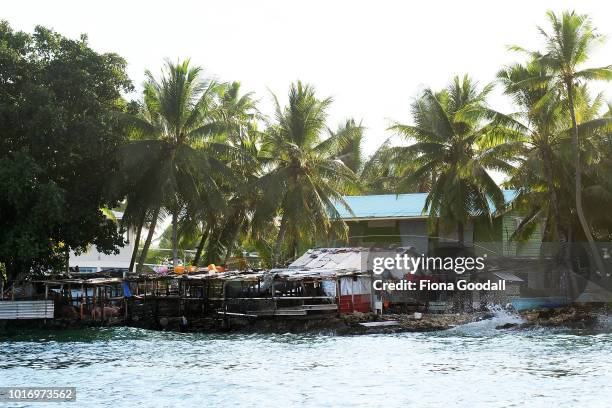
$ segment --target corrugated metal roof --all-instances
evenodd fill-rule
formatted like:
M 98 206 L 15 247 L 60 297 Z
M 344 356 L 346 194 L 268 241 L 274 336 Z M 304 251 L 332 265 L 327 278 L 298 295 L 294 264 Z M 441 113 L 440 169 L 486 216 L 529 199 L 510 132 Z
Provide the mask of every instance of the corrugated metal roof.
M 362 255 L 364 252 L 366 257 L 369 249 L 365 248 L 356 247 L 354 248 L 324 248 L 310 249 L 292 263 L 290 264 L 290 268 L 309 269 L 353 270 L 362 270 Z
M 342 219 L 371 218 L 398 218 L 425 217 L 428 215 L 423 213 L 427 193 L 413 193 L 411 194 L 398 194 L 351 196 L 344 196 L 344 199 L 352 210 L 353 214 L 337 203 L 336 207 Z M 515 190 L 502 190 L 507 204 L 513 201 L 517 193 Z M 494 211 L 494 205 L 490 203 L 491 210 Z
M 376 250 L 364 247 L 342 247 L 338 248 L 320 248 L 310 249 L 288 266 L 290 270 L 303 270 L 322 269 L 334 271 L 360 271 L 365 272 L 367 268 L 368 257 L 370 256 L 370 252 Z M 411 247 L 398 247 L 384 250 L 380 249 L 378 251 L 388 252 L 390 254 L 394 253 L 403 254 L 415 250 Z

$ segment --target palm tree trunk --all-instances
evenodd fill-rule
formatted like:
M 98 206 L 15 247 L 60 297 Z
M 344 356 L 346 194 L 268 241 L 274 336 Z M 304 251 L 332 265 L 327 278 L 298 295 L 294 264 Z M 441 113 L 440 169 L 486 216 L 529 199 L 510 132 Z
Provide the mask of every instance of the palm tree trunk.
M 458 242 L 459 246 L 463 247 L 464 245 L 464 226 L 463 222 L 458 222 L 457 226 L 457 230 Z
M 205 264 L 220 264 L 220 253 L 219 255 L 220 246 L 221 226 L 217 225 L 216 228 L 212 226 L 209 234 L 205 260 Z
M 175 212 L 173 212 L 172 217 L 172 245 L 173 261 L 173 265 L 175 268 L 178 264 L 178 235 L 177 231 L 178 225 L 178 214 Z
M 285 212 L 282 218 L 280 227 L 279 231 L 275 245 L 272 259 L 273 266 L 277 266 L 280 261 L 282 245 L 286 234 L 287 224 L 287 217 Z
M 142 214 L 137 226 L 136 235 L 134 242 L 134 248 L 131 257 L 129 268 L 129 272 L 133 271 L 136 260 L 138 249 L 140 243 L 142 228 L 143 228 L 146 214 L 146 209 L 143 209 Z
M 191 265 L 198 266 L 202 253 L 205 243 L 210 231 L 210 226 L 207 225 L 200 239 L 200 241 L 196 249 L 196 252 L 194 258 Z
M 148 251 L 154 235 L 155 229 L 159 215 L 161 210 L 161 206 L 158 206 L 154 211 L 147 236 L 144 244 L 143 249 L 140 255 L 138 265 L 138 271 L 141 271 L 143 267 Z
M 236 239 L 236 238 L 241 227 L 242 227 L 243 221 L 241 221 L 236 225 L 234 227 L 234 231 L 232 231 L 231 236 L 228 240 L 227 245 L 226 253 L 225 257 L 222 264 L 226 265 L 230 257 L 233 250 Z
M 543 167 L 548 190 L 548 193 L 552 206 L 553 217 L 555 230 L 554 233 L 556 241 L 562 243 L 568 241 L 564 230 L 562 226 L 559 204 L 556 191 L 554 184 L 554 180 L 552 168 L 552 155 L 550 147 L 547 143 L 541 148 Z
M 571 268 L 571 262 L 568 244 L 568 237 L 562 223 L 557 193 L 554 185 L 552 152 L 547 142 L 545 144 L 541 149 L 543 166 L 548 190 L 549 199 L 551 203 L 552 207 L 555 240 L 559 243 L 559 258 L 561 266 L 566 269 L 560 270 L 560 275 L 555 277 L 558 282 L 561 277 L 565 280 Z
M 291 250 L 292 258 L 293 260 L 297 259 L 298 255 L 298 239 L 297 234 L 294 234 L 294 235 L 291 246 Z
M 601 257 L 593 238 L 591 231 L 583 211 L 582 200 L 582 173 L 580 145 L 579 137 L 573 99 L 573 85 L 571 81 L 567 81 L 566 84 L 570 114 L 572 122 L 575 169 L 575 188 L 576 210 L 582 229 L 589 244 L 590 249 L 595 261 L 596 266 L 600 273 L 604 273 L 605 269 Z

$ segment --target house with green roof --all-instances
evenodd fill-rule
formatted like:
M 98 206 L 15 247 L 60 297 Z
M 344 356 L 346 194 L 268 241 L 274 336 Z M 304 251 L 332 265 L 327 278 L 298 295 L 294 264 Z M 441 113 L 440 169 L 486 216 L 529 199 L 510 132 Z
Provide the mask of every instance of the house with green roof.
M 349 228 L 348 246 L 365 246 L 394 244 L 413 247 L 419 252 L 425 254 L 435 247 L 456 245 L 457 239 L 456 230 L 440 231 L 437 236 L 433 236 L 428 227 L 429 214 L 424 211 L 427 193 L 414 193 L 410 194 L 398 194 L 351 196 L 344 197 L 352 212 L 338 205 L 337 209 L 341 219 L 345 221 Z M 482 217 L 475 217 L 465 226 L 464 239 L 467 246 L 473 246 L 475 253 L 501 256 L 528 257 L 537 257 L 540 252 L 542 230 L 538 228 L 528 242 L 517 242 L 510 239 L 522 220 L 521 216 L 515 209 L 500 214 L 496 214 L 492 222 Z M 514 190 L 503 190 L 506 203 L 510 204 L 518 193 Z M 492 203 L 490 211 L 494 211 Z

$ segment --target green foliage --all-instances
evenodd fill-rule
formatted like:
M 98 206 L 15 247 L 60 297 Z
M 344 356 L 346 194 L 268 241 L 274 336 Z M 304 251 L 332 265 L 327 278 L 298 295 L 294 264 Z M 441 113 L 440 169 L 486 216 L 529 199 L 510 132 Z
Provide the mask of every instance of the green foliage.
M 316 97 L 314 87 L 298 82 L 289 89 L 289 101 L 286 107 L 282 108 L 276 99 L 275 123 L 269 126 L 265 135 L 262 153 L 270 170 L 256 181 L 256 185 L 261 193 L 261 199 L 254 216 L 254 222 L 257 228 L 270 222 L 279 213 L 281 217 L 280 226 L 274 251 L 275 263 L 279 261 L 281 247 L 286 237 L 290 238 L 288 244 L 292 257 L 299 242 L 312 242 L 317 238 L 325 238 L 332 228 L 332 220 L 339 218 L 336 204 L 348 207 L 342 196 L 343 192 L 355 191 L 357 184 L 357 176 L 338 158 L 344 146 L 346 133 L 342 131 L 323 139 L 323 133 L 326 129 L 327 109 L 332 102 L 330 98 L 320 99 Z M 344 222 L 336 223 L 340 228 L 345 227 Z
M 612 115 L 601 116 L 603 96 L 591 97 L 587 85 L 590 80 L 612 80 L 612 66 L 584 68 L 593 47 L 602 39 L 586 16 L 567 11 L 559 16 L 548 12 L 549 29 L 539 29 L 546 43 L 543 52 L 532 52 L 513 46 L 530 57 L 526 63 L 507 66 L 497 76 L 518 111 L 505 115 L 491 109 L 486 102 L 493 85 L 480 88 L 469 76 L 455 77 L 444 90 L 423 90 L 412 105 L 412 123 L 391 126 L 407 143 L 398 146 L 387 139 L 370 158 L 363 157 L 364 126 L 350 118 L 333 130 L 327 126 L 331 98 L 320 99 L 312 86 L 298 81 L 290 86 L 287 106 L 281 106 L 275 97 L 275 114 L 271 121 L 259 112 L 254 94 L 242 91 L 239 82 L 219 83 L 203 76 L 201 67 L 191 66 L 189 61 L 167 62 L 159 76 L 147 71 L 141 101 L 126 103 L 120 95 L 133 89 L 125 73 L 126 62 L 114 53 L 98 54 L 88 46 L 86 36 L 74 41 L 39 26 L 33 34 L 14 32 L 6 22 L 0 23 L 0 228 L 0 265 L 5 265 L 9 277 L 33 269 L 63 268 L 69 250 L 82 251 L 93 243 L 102 252 L 112 253 L 122 241 L 109 210 L 127 198 L 122 225 L 148 231 L 139 263 L 160 262 L 171 254 L 158 250 L 148 251 L 159 221 L 171 216 L 172 224 L 162 235 L 161 247 L 173 247 L 173 257 L 179 257 L 179 250 L 197 249 L 193 262 L 224 264 L 231 255 L 247 250 L 259 252 L 266 266 L 279 265 L 303 249 L 346 234 L 346 226 L 338 217 L 337 205 L 346 206 L 343 195 L 357 193 L 376 194 L 428 192 L 424 211 L 431 213 L 432 228 L 456 226 L 461 241 L 463 226 L 475 216 L 490 222 L 493 210 L 506 211 L 503 195 L 489 173 L 493 170 L 507 174 L 506 186 L 520 190 L 513 207 L 525 216 L 513 239 L 527 239 L 545 219 L 547 239 L 575 238 L 581 229 L 576 216 L 583 200 L 588 221 L 598 240 L 612 237 L 612 218 L 606 209 L 612 201 Z
M 219 158 L 229 167 L 234 177 L 230 181 L 226 178 L 220 178 L 220 184 L 223 195 L 218 198 L 226 201 L 227 205 L 222 212 L 214 217 L 208 217 L 207 223 L 210 231 L 206 248 L 205 264 L 225 264 L 232 253 L 248 235 L 250 231 L 252 215 L 257 197 L 257 192 L 252 186 L 262 172 L 263 161 L 260 153 L 262 133 L 257 130 L 257 121 L 263 118 L 256 107 L 256 103 L 251 93 L 241 93 L 240 83 L 233 82 L 224 85 L 219 89 L 217 106 L 214 119 L 215 129 L 214 137 L 232 147 L 231 154 L 220 154 Z
M 54 266 L 61 266 L 65 260 L 64 246 L 61 240 L 61 227 L 64 220 L 65 192 L 52 181 L 42 181 L 43 171 L 30 156 L 24 153 L 17 153 L 0 159 L 0 189 L 3 193 L 0 198 L 0 258 L 7 267 L 9 278 L 14 278 L 20 273 L 28 271 L 30 267 L 45 269 Z
M 134 205 L 128 207 L 130 215 L 161 206 L 172 218 L 171 241 L 175 256 L 179 247 L 179 222 L 185 226 L 182 232 L 201 235 L 214 224 L 214 220 L 227 214 L 226 198 L 228 194 L 236 194 L 236 188 L 228 192 L 227 185 L 236 187 L 240 178 L 236 176 L 235 167 L 248 160 L 241 143 L 248 141 L 244 136 L 249 133 L 252 119 L 256 113 L 249 95 L 239 96 L 239 83 L 226 85 L 204 78 L 199 67 L 190 67 L 188 60 L 175 64 L 168 61 L 159 80 L 148 72 L 139 116 L 131 124 L 136 136 L 124 149 L 125 172 L 133 186 L 131 201 Z M 217 254 L 216 245 L 219 239 L 209 240 L 211 251 Z M 145 257 L 152 235 L 148 235 L 141 259 Z M 216 227 L 213 232 L 219 236 L 220 230 Z M 155 228 L 156 221 L 151 223 L 150 230 Z
M 593 80 L 612 80 L 612 65 L 598 68 L 583 68 L 584 64 L 589 60 L 592 49 L 604 39 L 592 25 L 588 16 L 566 11 L 559 16 L 548 11 L 549 28 L 538 29 L 545 42 L 544 52 L 527 51 L 517 46 L 511 48 L 526 53 L 531 58 L 526 65 L 517 64 L 501 71 L 498 76 L 505 87 L 506 93 L 511 95 L 521 110 L 514 116 L 523 122 L 513 128 L 527 136 L 526 146 L 528 150 L 519 156 L 522 162 L 508 183 L 516 188 L 528 199 L 519 200 L 530 214 L 548 220 L 548 231 L 561 240 L 576 239 L 593 241 L 591 230 L 601 239 L 607 234 L 600 231 L 608 230 L 606 216 L 601 217 L 602 204 L 611 196 L 606 181 L 610 176 L 601 171 L 605 167 L 606 145 L 600 143 L 612 123 L 609 118 L 598 116 L 603 102 L 600 95 L 591 101 L 586 82 Z M 529 223 L 526 219 L 519 232 L 529 231 Z
M 458 226 L 459 241 L 463 239 L 463 226 L 473 216 L 491 217 L 489 201 L 500 211 L 505 205 L 501 189 L 493 180 L 487 170 L 509 171 L 513 168 L 508 162 L 513 156 L 513 150 L 503 134 L 497 132 L 495 123 L 487 121 L 488 118 L 496 118 L 498 114 L 487 107 L 485 102 L 492 86 L 479 90 L 468 76 L 461 78 L 455 77 L 452 83 L 444 90 L 437 92 L 427 89 L 412 105 L 414 125 L 395 124 L 392 129 L 416 143 L 392 149 L 390 159 L 395 165 L 400 177 L 399 185 L 408 188 L 421 184 L 424 179 L 431 179 L 431 184 L 423 211 L 438 218 L 444 227 L 455 222 Z M 435 222 L 433 216 L 430 221 Z
M 71 40 L 43 27 L 37 27 L 33 34 L 13 31 L 7 22 L 0 22 L 0 158 L 14 167 L 20 161 L 36 165 L 16 180 L 30 181 L 31 191 L 18 193 L 29 194 L 37 205 L 44 205 L 40 200 L 49 200 L 49 204 L 43 208 L 36 208 L 40 215 L 36 220 L 44 225 L 35 226 L 32 218 L 24 213 L 23 203 L 6 202 L 7 210 L 0 214 L 2 225 L 9 225 L 13 234 L 10 240 L 3 240 L 4 249 L 0 261 L 5 262 L 10 272 L 27 272 L 32 265 L 43 269 L 56 265 L 51 259 L 70 250 L 82 251 L 92 243 L 104 252 L 111 252 L 123 243 L 114 223 L 106 219 L 100 208 L 116 206 L 124 192 L 112 190 L 109 181 L 117 169 L 117 149 L 124 139 L 124 131 L 116 116 L 127 108 L 120 94 L 133 89 L 125 72 L 126 62 L 114 53 L 99 54 L 89 47 L 85 35 L 79 40 Z M 47 222 L 42 214 L 50 216 Z M 6 187 L 19 188 L 14 184 Z M 31 229 L 32 235 L 25 234 Z

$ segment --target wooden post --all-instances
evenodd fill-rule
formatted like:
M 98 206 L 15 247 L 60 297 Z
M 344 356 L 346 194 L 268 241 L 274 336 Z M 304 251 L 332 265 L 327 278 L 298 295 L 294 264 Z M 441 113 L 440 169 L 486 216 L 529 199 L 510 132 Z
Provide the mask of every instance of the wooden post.
M 81 293 L 80 312 L 80 319 L 83 320 L 84 318 L 84 298 L 86 295 L 85 291 L 84 290 L 84 285 L 82 282 L 81 287 Z
M 93 320 L 96 320 L 96 315 L 95 311 L 97 299 L 97 288 L 96 286 L 92 286 L 92 304 L 91 311 Z
M 45 283 L 45 301 L 49 300 L 48 299 L 48 294 L 49 290 L 48 285 L 49 284 Z M 47 319 L 45 317 L 44 322 L 45 325 L 47 323 Z
M 101 319 L 104 323 L 105 319 L 105 312 L 104 310 L 106 298 L 106 287 L 102 286 L 98 289 L 100 290 L 100 295 L 99 297 L 101 305 Z
M 85 307 L 88 311 L 90 309 L 89 307 L 89 303 L 88 288 L 85 284 L 84 286 L 85 290 Z
M 178 281 L 178 312 L 179 316 L 182 315 L 182 283 L 179 279 Z
M 12 285 L 12 291 L 11 298 L 13 302 L 15 299 L 15 283 L 13 280 Z
M 338 309 L 338 316 L 340 316 L 341 312 L 341 302 L 340 300 L 341 296 L 340 281 L 340 277 L 339 279 L 336 275 L 336 298 Z
M 355 312 L 354 297 L 354 277 L 351 277 L 351 302 L 352 310 L 353 314 Z
M 124 321 L 125 323 L 128 319 L 128 298 L 127 298 L 124 293 L 124 299 L 123 297 L 124 303 Z
M 0 301 L 3 301 L 4 299 L 4 277 L 1 277 L 0 286 Z
M 223 302 L 222 307 L 223 305 L 223 310 L 226 311 L 226 282 L 227 281 L 223 280 L 222 287 L 222 296 Z
M 273 308 L 275 312 L 277 309 L 277 305 L 275 293 L 275 280 L 273 276 L 271 286 L 271 292 L 273 304 Z

